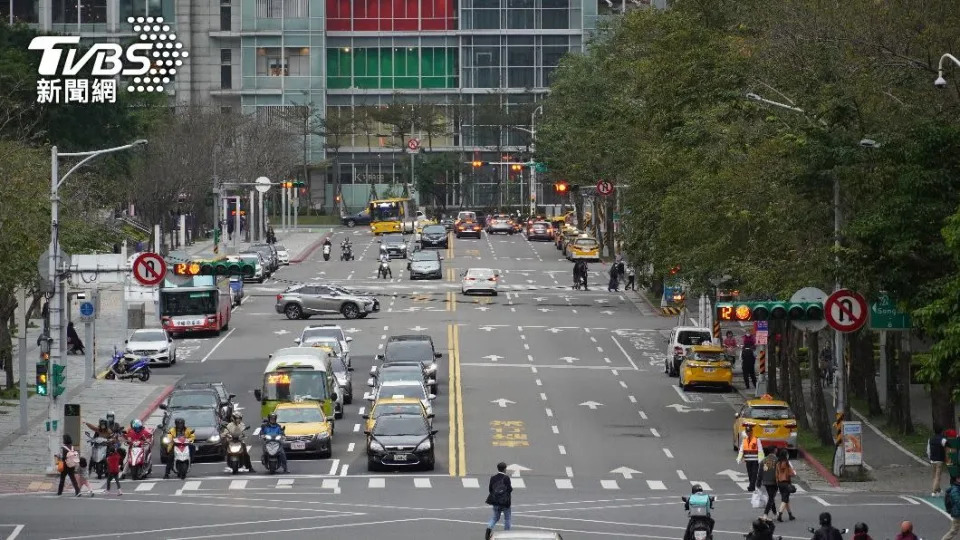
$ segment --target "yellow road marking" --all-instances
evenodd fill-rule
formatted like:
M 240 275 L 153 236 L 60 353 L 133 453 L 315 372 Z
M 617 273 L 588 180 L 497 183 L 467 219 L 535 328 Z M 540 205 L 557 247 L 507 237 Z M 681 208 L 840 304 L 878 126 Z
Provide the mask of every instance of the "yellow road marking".
M 458 431 L 457 436 L 458 458 L 458 473 L 461 477 L 467 475 L 466 466 L 465 448 L 464 419 L 462 397 L 461 370 L 459 352 L 460 348 L 459 341 L 459 327 L 454 324 L 453 329 L 455 346 L 454 351 L 456 358 L 455 362 L 456 376 L 456 397 L 457 419 Z
M 518 420 L 492 420 L 490 424 L 492 443 L 493 446 L 506 447 L 525 447 L 529 446 L 529 441 L 528 436 L 525 430 L 525 422 Z
M 448 232 L 447 234 L 448 238 L 448 244 L 446 256 L 447 259 L 450 260 L 454 258 L 454 243 L 455 235 Z
M 456 403 L 454 398 L 455 390 L 455 362 L 453 330 L 454 325 L 448 324 L 447 329 L 448 357 L 448 414 L 449 418 L 448 439 L 448 450 L 449 476 L 456 476 L 457 472 L 456 449 Z
M 457 307 L 457 294 L 454 290 L 450 292 L 451 296 L 451 311 L 455 312 Z

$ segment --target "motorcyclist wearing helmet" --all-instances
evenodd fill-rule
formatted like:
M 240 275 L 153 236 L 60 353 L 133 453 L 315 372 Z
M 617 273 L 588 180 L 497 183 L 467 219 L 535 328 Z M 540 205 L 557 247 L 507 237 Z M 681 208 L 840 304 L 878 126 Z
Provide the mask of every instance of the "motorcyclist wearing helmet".
M 855 525 L 854 530 L 853 540 L 872 540 L 868 533 L 868 527 L 866 523 L 860 522 Z
M 698 521 L 705 520 L 709 528 L 709 533 L 711 536 L 716 521 L 711 517 L 711 509 L 713 508 L 714 498 L 705 493 L 700 484 L 694 484 L 691 488 L 691 496 L 685 499 L 685 510 L 691 513 L 684 536 L 684 540 L 694 540 L 693 527 Z
M 84 423 L 95 435 L 104 438 L 109 439 L 113 437 L 113 432 L 105 418 L 100 418 L 97 425 L 87 422 Z
M 125 436 L 128 441 L 134 442 L 136 441 L 149 442 L 152 436 L 151 430 L 145 428 L 140 420 L 136 419 L 131 421 L 130 428 L 126 431 Z
M 277 417 L 276 413 L 270 413 L 265 421 L 262 425 L 260 431 L 262 435 L 284 435 L 284 427 L 277 423 Z M 282 444 L 281 443 L 278 456 L 280 464 L 284 473 L 288 473 L 288 467 L 285 452 Z
M 820 528 L 816 530 L 811 540 L 842 540 L 842 536 L 839 530 L 838 530 L 832 526 L 832 515 L 828 512 L 824 512 L 819 515 L 819 520 Z
M 247 428 L 242 419 L 242 414 L 238 411 L 234 411 L 231 418 L 231 422 L 225 426 L 221 434 L 223 440 L 223 444 L 227 444 L 232 437 L 241 442 L 242 448 L 242 456 L 241 465 L 247 468 L 250 473 L 255 472 L 251 462 L 247 446 L 245 443 L 245 431 Z
M 195 434 L 193 430 L 187 427 L 183 418 L 177 417 L 174 422 L 174 426 L 168 430 L 167 435 L 169 441 L 166 445 L 165 449 L 168 456 L 165 470 L 164 479 L 168 479 L 174 465 L 174 460 L 172 454 L 175 439 L 182 436 L 190 443 L 190 456 L 192 461 L 194 450 L 193 444 L 195 441 Z
M 380 249 L 379 258 L 379 263 L 388 263 L 385 269 L 378 268 L 378 277 L 382 274 L 385 279 L 388 275 L 392 279 L 392 271 L 389 266 L 390 258 L 388 251 L 386 246 L 381 245 Z

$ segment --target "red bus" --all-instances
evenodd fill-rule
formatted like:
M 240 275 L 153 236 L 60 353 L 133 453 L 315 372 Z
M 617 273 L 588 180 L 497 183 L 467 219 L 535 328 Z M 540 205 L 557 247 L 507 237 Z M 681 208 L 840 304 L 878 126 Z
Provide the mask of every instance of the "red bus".
M 160 316 L 162 327 L 173 336 L 197 333 L 211 333 L 218 335 L 229 327 L 231 312 L 231 297 L 228 289 L 222 289 L 215 284 L 200 285 L 194 282 L 187 286 L 164 287 L 159 290 Z

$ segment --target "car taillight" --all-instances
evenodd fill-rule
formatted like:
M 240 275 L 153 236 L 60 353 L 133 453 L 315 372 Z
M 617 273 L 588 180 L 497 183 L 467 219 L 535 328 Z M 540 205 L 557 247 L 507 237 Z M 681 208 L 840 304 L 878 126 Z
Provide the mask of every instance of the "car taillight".
M 279 294 L 276 297 L 277 302 L 279 302 L 283 299 L 283 295 Z
M 683 352 L 683 347 L 677 346 L 675 346 L 674 350 L 674 354 L 678 355 L 682 355 L 684 351 Z
M 162 319 L 162 324 L 165 326 L 167 326 L 171 324 L 172 322 L 170 318 L 166 317 L 165 317 L 163 318 Z
M 474 226 L 474 230 L 477 231 L 479 231 L 480 230 L 480 226 Z
M 495 281 L 493 282 L 497 281 L 497 278 L 496 277 L 495 277 L 488 278 L 488 281 Z
M 465 280 L 466 281 L 475 281 L 475 278 L 470 277 L 466 277 Z
M 797 424 L 794 422 L 789 422 L 791 423 L 786 423 L 785 426 L 788 429 L 792 430 L 796 430 L 797 428 Z

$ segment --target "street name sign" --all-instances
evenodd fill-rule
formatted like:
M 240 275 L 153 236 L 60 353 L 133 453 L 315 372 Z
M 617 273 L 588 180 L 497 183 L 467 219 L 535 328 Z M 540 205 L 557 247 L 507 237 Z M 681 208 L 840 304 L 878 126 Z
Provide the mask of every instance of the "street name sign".
M 863 296 L 849 289 L 841 289 L 831 294 L 824 303 L 824 316 L 828 324 L 837 331 L 846 333 L 853 332 L 861 328 L 866 322 L 868 314 L 868 308 L 867 303 Z
M 912 326 L 911 316 L 908 313 L 900 312 L 894 302 L 887 295 L 883 295 L 875 302 L 871 303 L 870 308 L 870 328 L 876 330 L 909 330 Z

